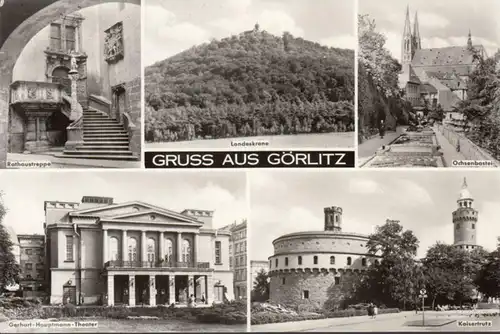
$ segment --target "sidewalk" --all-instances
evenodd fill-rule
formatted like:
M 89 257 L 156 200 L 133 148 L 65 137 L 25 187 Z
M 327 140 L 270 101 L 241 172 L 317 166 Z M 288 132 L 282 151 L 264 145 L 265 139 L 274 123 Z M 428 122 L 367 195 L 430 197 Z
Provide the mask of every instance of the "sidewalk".
M 387 132 L 382 140 L 379 135 L 371 139 L 367 140 L 361 144 L 358 145 L 358 159 L 364 158 L 365 159 L 370 157 L 374 155 L 381 147 L 390 143 L 403 133 L 404 127 L 398 127 L 395 132 Z
M 438 129 L 439 128 L 434 127 L 433 129 L 436 136 L 437 141 L 440 146 L 443 153 L 443 160 L 445 167 L 452 167 L 452 160 L 468 160 L 459 152 L 457 152 L 456 147 L 451 144 L 448 140 Z
M 141 168 L 141 161 L 129 161 L 107 160 L 81 159 L 71 158 L 58 158 L 49 154 L 27 154 L 7 153 L 7 162 L 51 162 L 51 166 L 46 168 L 52 169 L 53 168 Z

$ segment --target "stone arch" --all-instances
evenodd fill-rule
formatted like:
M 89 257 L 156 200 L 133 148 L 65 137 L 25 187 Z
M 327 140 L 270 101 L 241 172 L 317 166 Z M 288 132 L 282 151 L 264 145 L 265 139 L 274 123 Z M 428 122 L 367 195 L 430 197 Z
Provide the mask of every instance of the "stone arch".
M 60 17 L 85 8 L 106 3 L 127 3 L 140 5 L 142 0 L 82 0 L 78 1 L 72 0 L 55 0 L 53 3 L 46 5 L 39 9 L 32 9 L 32 15 L 25 19 L 18 16 L 17 17 L 21 22 L 15 23 L 11 21 L 10 24 L 16 27 L 3 43 L 0 49 L 0 152 L 0 168 L 6 168 L 8 144 L 8 125 L 10 85 L 13 77 L 13 68 L 22 51 L 29 41 L 41 30 L 52 22 Z M 33 8 L 33 6 L 28 4 L 34 1 L 29 0 L 16 0 L 6 4 L 5 7 L 9 5 L 11 12 L 14 6 L 20 8 L 26 4 L 26 8 Z

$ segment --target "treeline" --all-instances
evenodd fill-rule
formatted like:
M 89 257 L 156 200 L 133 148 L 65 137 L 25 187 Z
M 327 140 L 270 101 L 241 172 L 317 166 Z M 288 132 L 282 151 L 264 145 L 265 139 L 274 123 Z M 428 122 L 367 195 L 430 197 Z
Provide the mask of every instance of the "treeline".
M 261 30 L 256 26 L 254 30 L 198 46 L 146 68 L 146 104 L 150 108 L 146 122 L 148 130 L 146 136 L 148 141 L 188 140 L 198 138 L 220 138 L 264 134 L 271 135 L 342 131 L 353 130 L 354 111 L 352 106 L 354 97 L 354 51 L 332 48 L 294 37 L 286 32 L 281 38 Z M 344 116 L 345 112 L 351 112 L 351 117 Z
M 155 110 L 151 108 L 146 108 L 145 123 L 145 140 L 149 142 L 170 141 L 181 141 L 199 139 L 241 137 L 252 136 L 339 132 L 354 131 L 354 114 L 353 105 L 348 102 L 334 102 L 319 100 L 318 101 L 302 103 L 287 102 L 256 104 L 232 105 L 226 105 L 203 108 L 194 106 Z

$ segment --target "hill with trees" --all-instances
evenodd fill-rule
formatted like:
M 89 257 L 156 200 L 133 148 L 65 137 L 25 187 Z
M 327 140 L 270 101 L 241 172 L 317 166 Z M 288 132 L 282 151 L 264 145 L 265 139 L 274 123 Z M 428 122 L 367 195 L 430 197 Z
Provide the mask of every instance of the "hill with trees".
M 284 33 L 281 38 L 260 30 L 257 24 L 253 30 L 193 47 L 181 53 L 148 67 L 145 72 L 146 115 L 145 136 L 148 142 L 180 141 L 198 139 L 240 137 L 251 136 L 354 131 L 354 51 L 328 47 Z

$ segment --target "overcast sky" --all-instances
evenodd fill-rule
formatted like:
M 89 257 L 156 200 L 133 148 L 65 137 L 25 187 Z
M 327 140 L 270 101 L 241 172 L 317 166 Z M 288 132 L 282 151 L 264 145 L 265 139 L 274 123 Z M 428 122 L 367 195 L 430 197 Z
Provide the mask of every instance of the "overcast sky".
M 479 0 L 475 1 L 465 0 L 408 0 L 404 1 L 398 0 L 359 0 L 359 14 L 369 14 L 371 18 L 376 20 L 378 31 L 382 32 L 387 38 L 387 47 L 396 59 L 401 59 L 401 40 L 404 27 L 407 4 L 410 8 L 410 17 L 412 32 L 415 13 L 418 10 L 418 18 L 423 48 L 454 46 L 466 46 L 468 33 L 470 27 L 474 44 L 481 44 L 485 46 L 489 56 L 493 55 L 500 46 L 500 21 L 498 17 L 500 10 L 500 0 Z
M 169 57 L 191 47 L 208 41 L 212 38 L 220 39 L 252 29 L 257 22 L 262 30 L 281 36 L 285 30 L 297 37 L 301 37 L 325 45 L 346 48 L 355 48 L 356 44 L 355 31 L 355 20 L 354 1 L 338 0 L 322 0 L 314 1 L 313 7 L 309 1 L 299 0 L 219 0 L 215 1 L 201 0 L 145 0 L 144 37 L 144 61 L 146 66 Z
M 467 177 L 470 192 L 475 199 L 474 206 L 479 212 L 479 220 L 477 224 L 477 243 L 490 250 L 495 249 L 500 230 L 499 216 L 500 210 L 500 174 L 496 172 L 481 171 L 469 172 L 447 170 L 443 171 L 357 171 L 320 172 L 306 171 L 261 171 L 252 173 L 249 180 L 251 206 L 250 230 L 251 240 L 251 260 L 265 260 L 273 254 L 272 241 L 282 235 L 300 231 L 324 230 L 323 207 L 338 206 L 343 208 L 343 231 L 369 234 L 375 231 L 375 226 L 384 224 L 387 219 L 400 220 L 405 229 L 411 229 L 420 241 L 418 256 L 424 257 L 427 249 L 438 241 L 453 244 L 453 232 L 452 213 L 457 207 L 457 201 L 463 182 L 463 176 Z
M 115 203 L 120 203 L 137 200 L 179 212 L 186 208 L 214 210 L 214 227 L 220 227 L 247 218 L 246 181 L 246 175 L 242 172 L 202 172 L 142 171 L 132 172 L 128 171 L 76 172 L 56 171 L 52 172 L 40 171 L 19 171 L 11 170 L 0 172 L 0 188 L 4 193 L 4 202 L 9 211 L 4 220 L 3 224 L 12 226 L 17 234 L 31 234 L 36 233 L 43 234 L 44 210 L 44 201 L 59 201 L 80 202 L 83 196 L 96 196 L 113 197 Z

